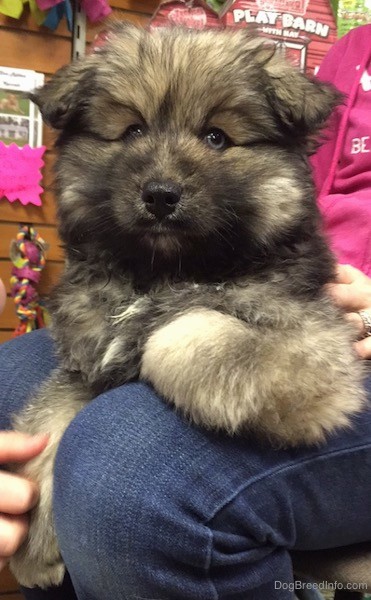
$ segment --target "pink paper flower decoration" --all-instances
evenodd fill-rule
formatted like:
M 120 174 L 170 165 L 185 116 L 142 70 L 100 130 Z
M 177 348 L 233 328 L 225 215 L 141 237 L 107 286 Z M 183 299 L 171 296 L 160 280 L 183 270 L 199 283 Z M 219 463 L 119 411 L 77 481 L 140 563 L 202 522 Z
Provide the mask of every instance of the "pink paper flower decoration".
M 42 177 L 40 170 L 44 164 L 42 157 L 45 151 L 46 147 L 31 148 L 29 145 L 23 147 L 19 147 L 14 143 L 8 146 L 0 141 L 0 197 L 6 197 L 11 203 L 18 199 L 23 205 L 32 204 L 37 206 L 41 206 L 41 202 L 40 195 L 43 189 L 39 184 Z
M 81 0 L 82 7 L 83 7 L 90 22 L 97 22 L 102 20 L 108 16 L 112 11 L 109 5 L 107 0 Z

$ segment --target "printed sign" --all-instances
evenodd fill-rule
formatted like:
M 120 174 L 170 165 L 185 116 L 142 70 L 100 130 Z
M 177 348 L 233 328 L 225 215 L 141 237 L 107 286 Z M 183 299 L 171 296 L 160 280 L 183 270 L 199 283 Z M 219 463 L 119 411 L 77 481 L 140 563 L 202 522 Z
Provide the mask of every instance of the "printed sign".
M 44 75 L 30 70 L 15 69 L 4 67 L 0 67 L 0 140 L 7 145 L 14 143 L 21 148 L 27 144 L 31 147 L 37 147 L 42 145 L 42 121 L 40 113 L 37 107 L 26 97 L 26 93 L 32 91 L 36 88 L 42 86 L 44 79 Z

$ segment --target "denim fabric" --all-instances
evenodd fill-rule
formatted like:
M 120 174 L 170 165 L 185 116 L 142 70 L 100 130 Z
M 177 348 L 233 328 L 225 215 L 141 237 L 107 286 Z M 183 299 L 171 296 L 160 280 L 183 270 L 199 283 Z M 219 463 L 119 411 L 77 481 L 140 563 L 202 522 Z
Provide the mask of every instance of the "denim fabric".
M 56 459 L 54 501 L 56 524 L 61 550 L 79 600 L 292 600 L 293 593 L 274 581 L 292 583 L 293 577 L 289 549 L 317 549 L 371 540 L 371 409 L 354 418 L 354 428 L 332 437 L 323 447 L 276 450 L 254 439 L 215 434 L 190 425 L 143 383 L 131 383 L 96 397 L 74 420 L 65 433 Z M 8 414 L 21 407 L 29 394 L 55 364 L 52 343 L 46 331 L 38 331 L 0 347 L 1 427 L 9 426 Z

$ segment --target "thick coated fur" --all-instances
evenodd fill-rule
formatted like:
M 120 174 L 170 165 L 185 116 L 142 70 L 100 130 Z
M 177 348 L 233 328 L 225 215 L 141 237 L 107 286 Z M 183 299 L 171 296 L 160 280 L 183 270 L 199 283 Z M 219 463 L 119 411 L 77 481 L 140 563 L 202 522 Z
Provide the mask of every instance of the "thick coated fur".
M 48 123 L 59 130 L 57 175 L 60 234 L 67 252 L 66 270 L 52 297 L 53 330 L 61 365 L 13 425 L 21 431 L 51 431 L 52 442 L 42 456 L 29 463 L 24 471 L 41 484 L 41 500 L 32 517 L 30 536 L 12 562 L 12 569 L 22 584 L 46 586 L 59 583 L 64 572 L 53 530 L 51 506 L 52 472 L 55 452 L 65 428 L 82 406 L 98 393 L 139 377 L 151 383 L 157 392 L 197 424 L 231 433 L 256 432 L 279 446 L 322 442 L 327 434 L 347 425 L 364 403 L 361 368 L 352 351 L 353 332 L 322 289 L 334 276 L 334 261 L 321 235 L 308 159 L 313 142 L 339 97 L 331 87 L 310 80 L 286 64 L 261 40 L 245 32 L 198 32 L 183 30 L 157 30 L 150 33 L 128 25 L 117 26 L 102 51 L 64 68 L 33 97 Z M 143 199 L 143 189 L 152 181 L 174 185 L 181 196 L 173 212 L 161 220 L 151 213 Z M 215 132 L 223 131 L 221 148 L 215 146 Z

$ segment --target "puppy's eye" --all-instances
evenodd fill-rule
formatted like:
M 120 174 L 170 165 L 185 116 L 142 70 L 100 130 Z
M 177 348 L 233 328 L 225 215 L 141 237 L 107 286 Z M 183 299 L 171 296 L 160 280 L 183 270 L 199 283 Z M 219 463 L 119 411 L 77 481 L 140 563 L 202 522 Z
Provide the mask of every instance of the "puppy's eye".
M 213 128 L 206 132 L 204 137 L 204 141 L 208 144 L 208 146 L 214 150 L 223 150 L 230 145 L 230 141 L 226 134 L 222 130 L 218 128 Z
M 144 125 L 140 124 L 135 124 L 131 125 L 127 128 L 122 136 L 123 139 L 133 139 L 138 138 L 143 136 L 145 132 L 145 128 Z

